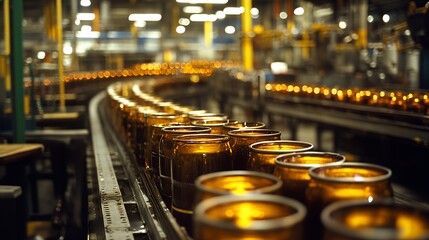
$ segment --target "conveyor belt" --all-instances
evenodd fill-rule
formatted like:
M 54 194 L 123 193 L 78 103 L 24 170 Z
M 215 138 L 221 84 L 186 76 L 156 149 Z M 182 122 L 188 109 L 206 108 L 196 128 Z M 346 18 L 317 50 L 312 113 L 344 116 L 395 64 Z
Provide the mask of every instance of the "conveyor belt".
M 104 239 L 186 239 L 188 238 L 186 234 L 176 222 L 162 200 L 158 191 L 145 172 L 138 165 L 133 156 L 118 137 L 117 133 L 113 129 L 108 119 L 104 104 L 105 93 L 103 92 L 94 97 L 90 104 L 90 123 L 94 154 L 98 189 L 94 189 L 94 192 L 99 195 L 100 207 L 99 218 L 103 223 L 93 224 L 98 227 L 93 231 L 100 231 L 102 232 L 92 234 L 100 236 Z

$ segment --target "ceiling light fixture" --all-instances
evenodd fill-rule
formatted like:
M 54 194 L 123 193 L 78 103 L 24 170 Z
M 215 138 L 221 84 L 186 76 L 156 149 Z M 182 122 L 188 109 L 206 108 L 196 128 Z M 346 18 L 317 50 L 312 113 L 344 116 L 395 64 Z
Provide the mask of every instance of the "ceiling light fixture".
M 190 17 L 190 21 L 195 22 L 213 22 L 217 20 L 217 19 L 216 15 L 212 14 L 192 14 Z
M 202 13 L 203 11 L 203 7 L 199 6 L 186 6 L 183 8 L 183 12 L 186 13 L 192 14 L 193 13 Z
M 95 19 L 95 14 L 93 13 L 77 13 L 76 18 L 77 19 L 81 21 L 91 21 Z
M 128 18 L 129 21 L 160 21 L 162 17 L 161 14 L 130 14 Z
M 244 12 L 244 8 L 242 7 L 227 7 L 225 8 L 224 8 L 223 12 L 227 15 L 239 15 L 243 13 Z
M 181 3 L 196 4 L 224 4 L 228 3 L 228 0 L 176 0 L 177 3 Z

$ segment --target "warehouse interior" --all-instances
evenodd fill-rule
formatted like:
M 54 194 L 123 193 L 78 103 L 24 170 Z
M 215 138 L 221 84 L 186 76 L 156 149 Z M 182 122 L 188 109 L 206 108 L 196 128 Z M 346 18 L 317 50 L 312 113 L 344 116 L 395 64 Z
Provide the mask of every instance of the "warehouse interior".
M 327 224 L 321 215 L 312 220 L 315 206 L 310 204 L 308 186 L 306 202 L 297 201 L 306 208 L 306 219 L 293 227 L 282 228 L 281 239 L 372 239 L 429 239 L 429 196 L 426 183 L 429 179 L 426 173 L 429 142 L 429 2 L 420 0 L 145 0 L 39 0 L 0 0 L 0 216 L 0 228 L 6 239 L 42 240 L 47 239 L 232 239 L 261 238 L 258 231 L 276 234 L 277 229 L 255 230 L 251 227 L 215 225 L 205 229 L 196 214 L 198 207 L 178 210 L 174 195 L 167 198 L 159 180 L 161 156 L 153 163 L 154 149 L 161 150 L 161 143 L 152 148 L 155 125 L 149 124 L 149 119 L 157 114 L 185 114 L 186 124 L 196 126 L 194 121 L 187 122 L 193 115 L 193 111 L 222 114 L 227 122 L 264 123 L 264 128 L 282 132 L 278 140 L 311 143 L 311 151 L 344 155 L 345 163 L 381 166 L 388 169 L 389 197 L 398 206 L 411 208 L 420 223 L 408 228 L 398 223 L 385 227 L 405 235 L 358 235 L 353 227 Z M 364 217 L 354 216 L 360 224 L 353 225 L 356 229 L 371 221 L 365 219 L 372 217 L 389 221 L 387 215 L 367 213 Z M 379 198 L 369 181 L 364 180 L 365 199 Z M 193 174 L 202 175 L 219 171 L 209 169 L 215 165 L 206 164 Z M 234 134 L 224 131 L 234 156 Z M 318 221 L 313 234 L 308 231 L 310 221 Z M 223 170 L 257 171 L 248 167 L 227 169 Z M 170 160 L 170 177 L 174 180 L 174 163 Z M 273 170 L 279 158 L 272 157 L 270 165 Z M 322 209 L 327 212 L 338 206 L 334 203 Z M 419 236 L 406 235 L 407 231 L 423 233 Z M 195 183 L 193 178 L 188 184 L 194 189 Z M 347 199 L 354 198 L 349 190 Z M 203 121 L 222 119 L 207 118 Z

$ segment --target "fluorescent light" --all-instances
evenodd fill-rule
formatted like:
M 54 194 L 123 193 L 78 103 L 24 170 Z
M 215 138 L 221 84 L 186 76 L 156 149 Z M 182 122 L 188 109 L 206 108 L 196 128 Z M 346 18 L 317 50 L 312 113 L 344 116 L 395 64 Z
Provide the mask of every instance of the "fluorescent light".
M 183 12 L 186 13 L 202 13 L 203 11 L 203 7 L 199 6 L 186 6 L 183 8 Z
M 91 5 L 91 1 L 89 0 L 81 0 L 80 3 L 81 6 L 86 7 L 90 6 Z
M 162 17 L 161 14 L 130 14 L 128 20 L 131 21 L 160 21 Z
M 196 4 L 224 4 L 228 3 L 228 0 L 176 0 L 177 3 L 181 3 Z
M 305 14 L 304 13 L 304 8 L 302 7 L 298 7 L 294 10 L 294 14 L 298 16 Z
M 228 7 L 224 8 L 223 12 L 227 15 L 239 15 L 243 13 L 244 11 L 244 7 Z
M 93 13 L 77 13 L 76 18 L 77 19 L 81 21 L 91 21 L 95 19 L 95 14 Z
M 197 22 L 208 22 L 206 21 L 213 22 L 217 20 L 217 19 L 216 15 L 212 14 L 192 14 L 190 17 L 190 21 Z
M 76 37 L 79 38 L 99 38 L 100 34 L 100 32 L 96 32 L 92 31 L 93 32 L 87 32 L 77 31 L 76 33 Z

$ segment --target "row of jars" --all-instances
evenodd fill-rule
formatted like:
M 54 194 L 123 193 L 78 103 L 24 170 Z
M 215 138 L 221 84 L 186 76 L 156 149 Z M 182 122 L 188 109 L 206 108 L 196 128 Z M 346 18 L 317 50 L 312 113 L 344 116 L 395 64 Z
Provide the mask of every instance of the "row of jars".
M 280 131 L 267 128 L 264 123 L 235 121 L 222 114 L 208 112 L 178 105 L 144 93 L 139 82 L 113 84 L 107 89 L 113 123 L 133 150 L 138 161 L 151 176 L 165 202 L 178 222 L 196 239 L 320 239 L 323 233 L 321 218 L 326 229 L 325 239 L 349 239 L 394 237 L 428 236 L 428 211 L 419 211 L 409 206 L 399 206 L 392 203 L 393 193 L 390 183 L 391 171 L 383 166 L 371 164 L 345 162 L 344 156 L 334 153 L 312 151 L 312 144 L 300 141 L 282 140 Z M 343 200 L 362 200 L 366 203 L 358 202 L 347 203 Z M 392 219 L 402 223 L 391 225 Z M 391 230 L 389 234 L 379 229 L 387 229 Z M 418 229 L 409 230 L 411 224 Z

